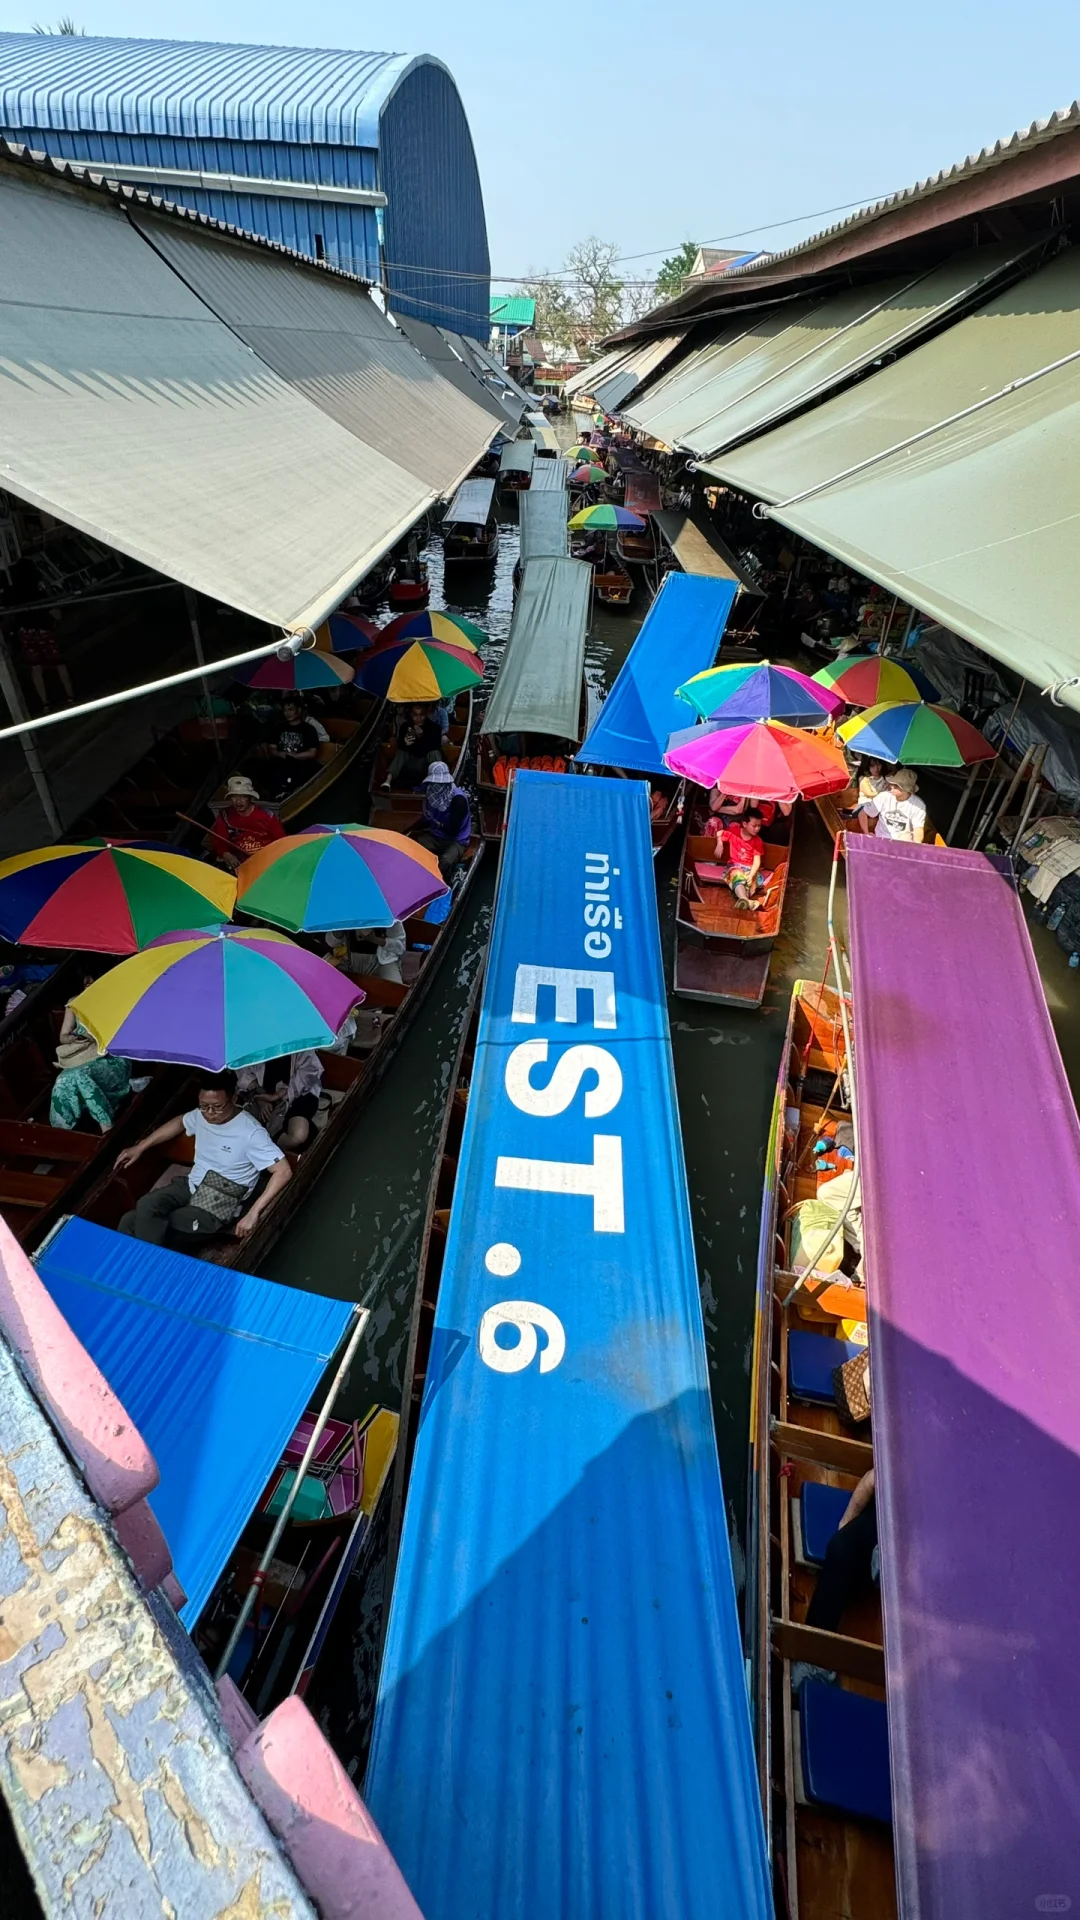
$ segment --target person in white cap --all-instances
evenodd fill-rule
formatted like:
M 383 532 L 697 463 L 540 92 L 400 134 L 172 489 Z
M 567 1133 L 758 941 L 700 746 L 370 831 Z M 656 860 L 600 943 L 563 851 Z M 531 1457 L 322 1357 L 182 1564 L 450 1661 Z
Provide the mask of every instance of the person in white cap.
M 219 811 L 213 828 L 203 843 L 216 863 L 234 870 L 248 857 L 272 841 L 284 837 L 285 829 L 277 814 L 257 804 L 260 796 L 248 775 L 238 774 L 230 777 L 226 784 L 226 803 Z
M 463 857 L 472 833 L 471 805 L 467 791 L 457 786 L 445 761 L 435 761 L 425 775 L 423 814 L 411 837 L 437 855 L 443 879 L 449 882 L 454 869 Z

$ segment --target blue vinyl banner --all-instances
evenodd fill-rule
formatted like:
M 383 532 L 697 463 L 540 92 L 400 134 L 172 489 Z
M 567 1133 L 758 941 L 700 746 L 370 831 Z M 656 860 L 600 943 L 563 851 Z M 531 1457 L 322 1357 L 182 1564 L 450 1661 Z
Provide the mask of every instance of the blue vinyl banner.
M 647 792 L 640 783 L 521 772 L 515 777 L 467 1115 L 378 1697 L 366 1798 L 427 1920 L 763 1920 L 772 1913 L 678 1121 L 659 942 Z
M 671 775 L 662 759 L 670 734 L 693 724 L 694 710 L 676 696 L 675 687 L 714 664 L 738 588 L 735 580 L 672 572 L 667 575 L 600 712 L 576 758 L 583 764 L 618 767 L 654 775 Z

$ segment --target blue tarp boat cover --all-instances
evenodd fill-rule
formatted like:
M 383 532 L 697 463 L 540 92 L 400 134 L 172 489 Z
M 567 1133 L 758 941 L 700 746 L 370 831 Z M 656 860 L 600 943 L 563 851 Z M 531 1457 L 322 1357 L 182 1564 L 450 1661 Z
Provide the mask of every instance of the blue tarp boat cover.
M 763 1920 L 772 1913 L 675 1095 L 661 960 L 647 795 L 643 784 L 520 771 L 515 779 L 465 1127 L 380 1684 L 365 1796 L 427 1920 L 736 1920 Z
M 620 767 L 652 775 L 668 774 L 662 756 L 671 733 L 690 724 L 692 712 L 674 693 L 677 686 L 714 663 L 738 587 L 737 581 L 673 572 L 668 574 L 595 722 L 576 758 L 584 764 Z
M 178 1254 L 72 1217 L 36 1257 L 37 1270 L 57 1305 L 122 1402 L 157 1460 L 162 1480 L 149 1501 L 168 1541 L 177 1577 L 189 1598 L 180 1618 L 193 1627 L 355 1309 L 350 1303 L 330 1300 Z

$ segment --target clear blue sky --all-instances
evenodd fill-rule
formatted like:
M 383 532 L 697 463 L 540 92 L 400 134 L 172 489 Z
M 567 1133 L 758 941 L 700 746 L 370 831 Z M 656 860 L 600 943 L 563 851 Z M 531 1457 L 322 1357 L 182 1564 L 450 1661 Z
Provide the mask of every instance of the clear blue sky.
M 717 237 L 895 191 L 1066 105 L 1080 93 L 1080 6 L 1064 0 L 911 0 L 900 10 L 853 0 L 768 0 L 755 6 L 715 4 L 713 0 L 576 0 L 576 4 L 481 4 L 479 0 L 397 0 L 391 5 L 347 6 L 343 0 L 184 0 L 42 0 L 20 1 L 3 22 L 16 31 L 69 11 L 89 33 L 431 52 L 455 74 L 469 116 L 485 190 L 493 271 L 503 275 L 558 267 L 572 242 L 591 231 L 616 241 L 626 255 Z M 813 217 L 731 244 L 781 248 L 832 220 Z M 624 268 L 628 278 L 647 273 L 657 256 Z

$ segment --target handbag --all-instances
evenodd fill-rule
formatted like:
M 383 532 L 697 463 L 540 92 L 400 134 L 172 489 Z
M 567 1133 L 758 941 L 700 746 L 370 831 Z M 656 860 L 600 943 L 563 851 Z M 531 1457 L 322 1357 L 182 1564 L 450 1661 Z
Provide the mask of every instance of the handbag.
M 839 1416 L 847 1425 L 858 1426 L 869 1420 L 871 1412 L 869 1353 L 865 1350 L 835 1368 L 832 1377 L 833 1392 Z
M 223 1224 L 231 1222 L 239 1211 L 247 1195 L 248 1189 L 244 1184 L 230 1179 L 216 1170 L 210 1170 L 204 1176 L 191 1196 L 191 1205 L 200 1211 L 208 1214 Z

